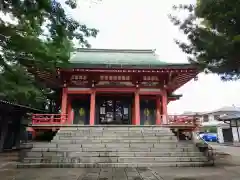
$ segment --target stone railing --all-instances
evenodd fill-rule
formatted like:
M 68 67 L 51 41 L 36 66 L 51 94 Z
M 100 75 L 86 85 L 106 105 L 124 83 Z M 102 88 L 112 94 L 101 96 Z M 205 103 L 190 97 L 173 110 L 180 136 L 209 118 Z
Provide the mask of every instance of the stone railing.
M 216 150 L 207 142 L 201 137 L 199 133 L 195 132 L 192 132 L 193 136 L 192 134 L 193 140 L 199 150 L 207 157 L 209 162 L 210 162 L 211 165 L 215 165 L 216 154 Z

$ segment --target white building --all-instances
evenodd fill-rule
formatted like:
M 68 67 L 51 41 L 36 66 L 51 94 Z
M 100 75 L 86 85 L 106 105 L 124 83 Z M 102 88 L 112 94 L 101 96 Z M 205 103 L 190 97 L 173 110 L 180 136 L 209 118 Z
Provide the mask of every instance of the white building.
M 213 127 L 217 127 L 217 133 L 218 135 L 219 143 L 232 142 L 240 142 L 240 127 L 237 126 L 237 122 L 240 122 L 240 108 L 231 106 L 233 107 L 224 107 L 210 112 L 198 113 L 200 116 L 200 121 L 203 127 L 208 127 L 212 126 Z M 230 121 L 228 118 L 227 121 L 220 120 L 222 116 L 226 116 L 229 117 L 227 118 L 238 115 L 239 115 L 239 121 Z
M 240 142 L 240 112 L 235 112 L 237 113 L 229 115 L 225 115 L 219 118 L 222 122 L 226 122 L 223 124 L 218 126 L 217 131 L 218 129 L 218 135 L 219 141 L 220 143 L 231 142 L 239 144 Z

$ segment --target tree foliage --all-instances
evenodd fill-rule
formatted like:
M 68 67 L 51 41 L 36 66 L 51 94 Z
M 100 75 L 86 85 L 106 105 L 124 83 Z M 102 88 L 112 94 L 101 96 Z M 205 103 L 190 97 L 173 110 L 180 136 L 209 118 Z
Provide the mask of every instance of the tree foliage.
M 189 55 L 190 62 L 198 65 L 203 69 L 207 69 L 212 72 L 220 74 L 223 80 L 235 80 L 240 78 L 240 6 L 240 0 L 197 0 L 197 3 L 193 5 L 184 5 L 174 6 L 175 10 L 188 11 L 188 16 L 186 19 L 182 20 L 175 16 L 171 15 L 170 16 L 171 21 L 182 30 L 187 37 L 189 42 L 184 42 L 177 40 L 175 41 L 183 51 Z
M 98 31 L 93 28 L 89 28 L 85 25 L 80 23 L 67 14 L 62 2 L 55 0 L 1 0 L 0 31 L 0 82 L 0 93 L 8 100 L 13 100 L 18 103 L 30 105 L 37 107 L 42 106 L 46 103 L 47 95 L 53 91 L 47 88 L 37 81 L 35 76 L 30 72 L 28 67 L 31 66 L 40 70 L 41 71 L 55 71 L 55 68 L 65 66 L 68 62 L 69 56 L 73 46 L 72 40 L 77 40 L 82 47 L 91 47 L 86 38 L 91 36 L 96 37 Z M 68 0 L 64 3 L 73 9 L 77 7 L 77 2 L 74 0 Z

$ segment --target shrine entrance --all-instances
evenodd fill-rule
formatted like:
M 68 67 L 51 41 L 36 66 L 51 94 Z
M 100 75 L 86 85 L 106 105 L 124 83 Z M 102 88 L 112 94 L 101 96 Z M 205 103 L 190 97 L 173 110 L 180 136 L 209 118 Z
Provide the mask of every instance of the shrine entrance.
M 156 123 L 156 103 L 154 99 L 141 99 L 140 102 L 140 125 L 155 125 Z
M 97 102 L 96 100 L 97 105 L 96 112 L 96 123 L 99 124 L 110 124 L 131 124 L 131 115 L 132 99 L 134 99 L 130 96 L 128 97 L 124 97 L 116 95 L 115 97 L 113 96 L 103 96 L 97 97 Z

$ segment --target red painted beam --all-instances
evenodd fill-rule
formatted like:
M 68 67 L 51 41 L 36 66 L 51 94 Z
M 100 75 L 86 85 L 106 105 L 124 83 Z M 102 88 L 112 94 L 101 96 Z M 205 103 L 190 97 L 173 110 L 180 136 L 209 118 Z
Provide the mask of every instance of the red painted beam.
M 149 91 L 140 91 L 139 94 L 142 95 L 160 95 L 163 93 L 161 91 L 157 92 Z
M 136 91 L 136 88 L 119 88 L 115 87 L 117 88 L 96 88 L 96 92 L 98 93 L 101 92 L 111 92 L 109 93 L 116 92 L 132 92 L 132 93 Z
M 70 94 L 91 94 L 92 92 L 92 90 L 68 90 L 67 93 Z
M 105 92 L 103 93 L 107 92 L 109 93 L 120 92 L 132 92 L 132 93 L 136 91 L 136 88 L 119 88 L 115 87 L 117 88 L 95 88 L 95 91 L 98 93 Z M 91 88 L 90 90 L 68 90 L 67 93 L 70 94 L 91 94 L 92 92 Z

